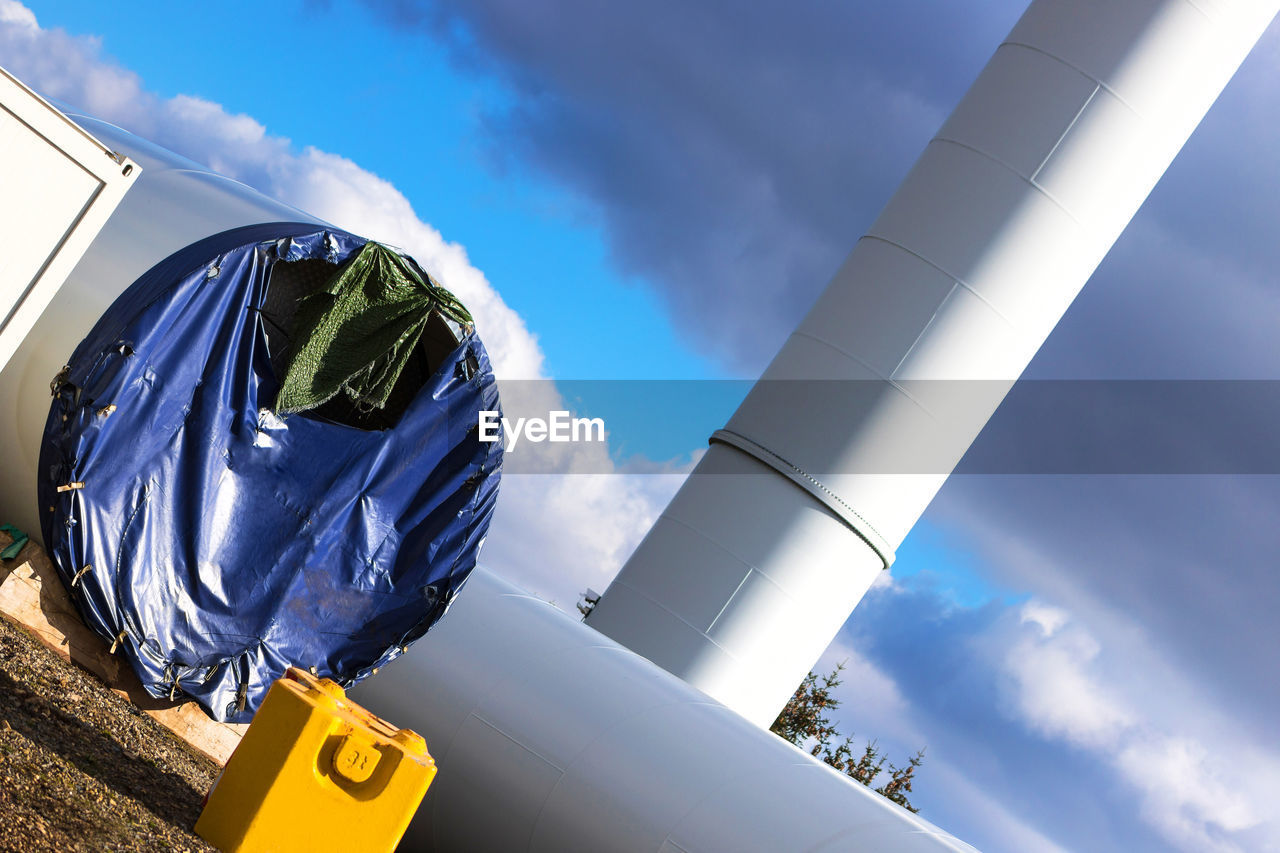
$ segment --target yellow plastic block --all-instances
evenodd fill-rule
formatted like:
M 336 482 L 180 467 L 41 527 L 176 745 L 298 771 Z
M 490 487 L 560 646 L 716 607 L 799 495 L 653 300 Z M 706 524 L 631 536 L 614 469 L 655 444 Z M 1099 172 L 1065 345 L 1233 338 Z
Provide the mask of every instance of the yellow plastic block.
M 358 852 L 394 851 L 437 771 L 423 738 L 408 729 L 398 730 L 347 699 L 341 687 L 329 679 L 317 679 L 297 668 L 290 668 L 285 677 L 275 682 L 213 790 L 195 827 L 197 834 L 226 853 L 256 853 L 260 851 Z

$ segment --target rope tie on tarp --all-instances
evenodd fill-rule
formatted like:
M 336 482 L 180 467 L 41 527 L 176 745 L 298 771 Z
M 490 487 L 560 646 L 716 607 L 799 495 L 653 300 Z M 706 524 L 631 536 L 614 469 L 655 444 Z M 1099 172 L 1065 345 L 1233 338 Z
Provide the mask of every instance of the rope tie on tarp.
M 109 654 L 115 654 L 115 653 L 125 638 L 126 634 L 125 630 L 121 630 L 114 640 L 109 650 Z
M 56 397 L 61 389 L 68 381 L 72 368 L 71 364 L 67 364 L 63 366 L 50 383 L 50 387 L 51 397 Z
M 247 655 L 243 654 L 233 663 L 236 686 L 234 708 L 236 713 L 242 713 L 246 706 L 249 676 Z
M 76 573 L 73 577 L 70 585 L 73 590 L 76 587 L 84 574 L 92 571 L 92 564 L 87 564 L 79 570 Z

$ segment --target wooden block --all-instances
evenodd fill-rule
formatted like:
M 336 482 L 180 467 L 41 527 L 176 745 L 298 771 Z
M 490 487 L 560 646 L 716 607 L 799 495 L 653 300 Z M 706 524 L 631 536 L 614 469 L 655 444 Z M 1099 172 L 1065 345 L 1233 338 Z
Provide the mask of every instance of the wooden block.
M 0 567 L 0 612 L 24 628 L 56 653 L 96 676 L 117 693 L 133 703 L 192 747 L 220 765 L 224 766 L 248 726 L 223 723 L 213 720 L 193 701 L 171 702 L 148 695 L 126 660 L 109 653 L 109 646 L 83 623 L 48 557 L 40 546 L 30 541 L 17 557 Z M 0 532 L 0 549 L 13 540 L 6 534 Z

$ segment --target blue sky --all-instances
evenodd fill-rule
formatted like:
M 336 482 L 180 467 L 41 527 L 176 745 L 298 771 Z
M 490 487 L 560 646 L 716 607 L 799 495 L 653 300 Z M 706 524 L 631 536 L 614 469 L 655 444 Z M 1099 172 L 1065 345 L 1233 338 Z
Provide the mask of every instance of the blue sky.
M 676 429 L 620 396 L 569 380 L 753 377 L 760 371 L 1022 10 L 1021 0 L 966 4 L 920 0 L 859 5 L 765 2 L 725 9 L 714 3 L 596 4 L 572 1 L 298 2 L 217 5 L 0 0 L 0 63 L 32 84 L 348 227 L 404 245 L 469 296 L 485 335 L 514 373 L 560 379 L 559 394 L 611 413 L 615 456 L 592 461 L 601 472 L 632 452 L 659 460 L 694 451 L 732 403 L 732 382 Z M 986 850 L 1280 850 L 1273 803 L 1280 794 L 1280 687 L 1275 672 L 1279 482 L 1275 476 L 963 476 L 952 477 L 901 549 L 893 574 L 871 590 L 822 662 L 847 661 L 841 722 L 900 756 L 929 745 L 915 801 L 929 819 Z M 1272 28 L 1032 364 L 1030 376 L 1081 378 L 1279 378 L 1280 244 L 1272 235 L 1280 214 L 1279 34 Z M 523 583 L 568 604 L 586 584 L 601 590 L 680 479 L 618 471 L 609 475 L 511 478 L 485 558 Z M 1000 412 L 993 433 L 1033 443 L 1045 434 Z
M 101 37 L 105 50 L 143 78 L 148 89 L 165 98 L 184 93 L 207 99 L 266 123 L 271 133 L 346 156 L 396 185 L 412 200 L 418 212 L 449 238 L 465 245 L 474 263 L 501 286 L 504 299 L 534 327 L 553 373 L 576 378 L 704 378 L 722 375 L 725 368 L 675 335 L 650 289 L 611 268 L 591 204 L 510 161 L 491 142 L 479 140 L 476 125 L 479 112 L 502 108 L 512 95 L 490 77 L 458 70 L 445 49 L 381 23 L 372 13 L 352 4 L 276 3 L 268 48 L 256 40 L 229 38 L 215 31 L 221 21 L 253 20 L 262 15 L 262 4 L 235 0 L 216 7 L 143 1 L 120 7 L 69 0 L 31 4 L 42 24 Z M 627 323 L 589 323 L 583 317 L 626 316 Z

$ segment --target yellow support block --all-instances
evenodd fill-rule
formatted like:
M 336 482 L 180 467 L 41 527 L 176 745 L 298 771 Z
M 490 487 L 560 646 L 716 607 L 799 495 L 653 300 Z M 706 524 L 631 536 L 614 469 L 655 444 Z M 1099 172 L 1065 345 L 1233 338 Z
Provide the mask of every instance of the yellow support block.
M 329 679 L 318 679 L 298 668 L 290 668 L 285 677 L 275 682 L 212 791 L 195 828 L 197 834 L 226 853 L 294 852 L 390 853 L 395 849 L 437 771 L 423 738 L 408 729 L 398 730 L 347 699 L 341 687 Z

